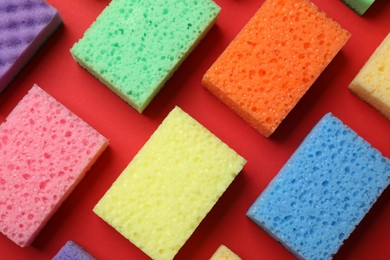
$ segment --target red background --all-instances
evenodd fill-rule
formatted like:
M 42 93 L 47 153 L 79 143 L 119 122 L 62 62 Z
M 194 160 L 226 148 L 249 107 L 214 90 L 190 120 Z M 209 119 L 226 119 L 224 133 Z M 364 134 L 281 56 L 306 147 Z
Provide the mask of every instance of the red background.
M 390 30 L 390 0 L 377 0 L 361 18 L 339 0 L 312 0 L 318 6 L 350 32 L 352 37 L 276 131 L 269 139 L 262 136 L 232 112 L 201 86 L 201 77 L 264 1 L 252 0 L 215 0 L 222 8 L 217 23 L 142 114 L 138 113 L 92 76 L 76 64 L 68 51 L 110 1 L 106 0 L 80 0 L 74 1 L 48 0 L 61 14 L 64 24 L 34 57 L 0 97 L 0 122 L 4 121 L 6 117 L 28 90 L 36 83 L 86 121 L 110 140 L 110 145 L 90 171 L 41 232 L 30 247 L 20 248 L 0 233 L 0 259 L 51 259 L 68 240 L 73 240 L 99 259 L 149 259 L 143 253 L 92 212 L 94 206 L 175 105 L 179 106 L 248 160 L 246 166 L 175 257 L 179 259 L 208 259 L 220 244 L 225 244 L 244 259 L 295 259 L 291 254 L 245 216 L 246 211 L 287 160 L 310 130 L 325 113 L 332 112 L 386 156 L 390 158 L 390 121 L 352 94 L 346 87 Z M 390 189 L 387 189 L 341 249 L 334 259 L 390 259 Z

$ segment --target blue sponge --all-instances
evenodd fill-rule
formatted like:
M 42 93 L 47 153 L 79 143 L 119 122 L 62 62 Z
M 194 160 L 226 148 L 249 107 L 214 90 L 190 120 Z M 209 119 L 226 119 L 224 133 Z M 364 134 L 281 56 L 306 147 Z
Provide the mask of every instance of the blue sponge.
M 95 260 L 95 258 L 87 252 L 81 247 L 79 245 L 72 241 L 68 241 L 61 249 L 57 254 L 57 255 L 53 257 L 53 260 Z
M 371 207 L 390 182 L 390 160 L 384 157 L 364 140 L 330 113 L 322 118 L 309 134 L 284 166 L 247 212 L 247 216 L 266 231 L 299 258 L 310 259 L 331 259 Z

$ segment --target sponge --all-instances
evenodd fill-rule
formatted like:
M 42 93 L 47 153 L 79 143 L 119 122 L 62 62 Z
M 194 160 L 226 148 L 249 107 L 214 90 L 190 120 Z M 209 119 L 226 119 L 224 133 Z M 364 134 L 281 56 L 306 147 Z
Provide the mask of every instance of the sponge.
M 193 1 L 171 0 L 137 0 L 133 1 L 123 0 L 113 0 L 86 32 L 81 40 L 72 47 L 71 52 L 77 62 L 138 111 L 142 112 L 174 72 L 205 35 L 215 22 L 221 8 L 211 0 Z
M 230 249 L 223 245 L 222 244 L 212 256 L 210 259 L 211 260 L 241 260 L 241 258 L 233 252 Z
M 95 260 L 95 258 L 87 252 L 81 247 L 79 245 L 72 241 L 68 241 L 61 249 L 52 259 L 53 260 Z
M 29 245 L 41 229 L 83 177 L 107 145 L 107 140 L 101 135 L 35 84 L 28 93 L 19 103 L 0 126 L 0 232 L 20 246 L 24 247 Z
M 349 33 L 332 20 L 308 0 L 266 0 L 261 7 L 203 77 L 203 84 L 207 89 L 266 137 L 270 136 L 297 103 L 350 37 Z
M 250 208 L 247 212 L 247 216 L 269 233 L 300 259 L 331 259 L 371 207 L 390 182 L 390 160 L 381 155 L 379 151 L 375 149 L 338 119 L 329 113 L 322 118 L 312 130 L 288 161 Z
M 383 114 L 386 118 L 390 119 L 390 32 L 387 36 L 375 51 L 350 84 L 349 89 L 359 97 L 374 107 Z
M 363 15 L 374 2 L 376 0 L 342 0 L 342 1 L 358 14 L 361 15 Z
M 58 12 L 52 7 L 42 0 L 2 0 L 0 3 L 0 94 L 10 82 L 37 50 L 46 40 L 60 25 L 62 21 Z
M 172 259 L 227 188 L 241 170 L 246 161 L 230 148 L 182 110 L 176 106 L 169 114 L 151 137 L 94 208 L 94 212 L 149 256 L 153 259 Z

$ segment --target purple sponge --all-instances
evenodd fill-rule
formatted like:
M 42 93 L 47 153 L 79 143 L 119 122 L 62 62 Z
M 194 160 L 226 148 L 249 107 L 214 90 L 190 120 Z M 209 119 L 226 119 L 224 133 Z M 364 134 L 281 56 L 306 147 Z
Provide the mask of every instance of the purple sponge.
M 1 0 L 0 3 L 0 94 L 9 83 L 50 35 L 59 27 L 62 22 L 61 18 L 57 11 L 49 5 L 44 0 Z
M 87 252 L 81 247 L 79 245 L 72 241 L 68 241 L 61 249 L 53 258 L 53 260 L 94 260 L 95 258 Z

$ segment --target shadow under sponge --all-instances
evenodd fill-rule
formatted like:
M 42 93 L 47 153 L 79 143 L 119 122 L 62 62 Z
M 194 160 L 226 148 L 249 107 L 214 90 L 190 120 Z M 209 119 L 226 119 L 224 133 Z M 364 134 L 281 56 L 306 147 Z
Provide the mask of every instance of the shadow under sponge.
M 339 249 L 381 194 L 390 183 L 390 160 L 386 158 L 333 115 L 329 113 L 322 118 L 304 140 L 281 170 L 257 199 L 247 212 L 247 216 L 298 257 L 302 259 L 330 259 Z

